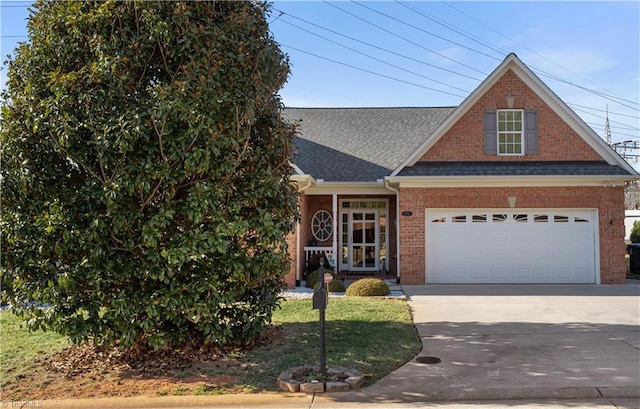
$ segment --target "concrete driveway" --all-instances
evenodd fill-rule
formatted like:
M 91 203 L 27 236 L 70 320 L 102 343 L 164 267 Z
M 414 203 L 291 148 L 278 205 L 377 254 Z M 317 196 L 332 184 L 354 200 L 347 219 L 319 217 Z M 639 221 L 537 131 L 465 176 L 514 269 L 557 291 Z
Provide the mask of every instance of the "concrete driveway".
M 419 356 L 360 394 L 359 401 L 380 402 L 431 402 L 518 399 L 623 399 L 625 408 L 640 405 L 640 281 L 625 285 L 609 286 L 583 285 L 450 285 L 404 286 L 423 347 Z M 348 401 L 352 398 L 345 395 L 343 399 Z

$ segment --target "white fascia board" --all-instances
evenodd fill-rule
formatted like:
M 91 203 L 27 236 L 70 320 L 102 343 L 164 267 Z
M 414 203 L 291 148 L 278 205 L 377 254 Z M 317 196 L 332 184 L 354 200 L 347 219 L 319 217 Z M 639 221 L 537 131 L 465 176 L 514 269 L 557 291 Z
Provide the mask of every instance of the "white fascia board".
M 347 195 L 384 195 L 395 194 L 395 192 L 389 190 L 382 181 L 376 182 L 319 182 L 314 185 L 305 191 L 305 195 L 328 195 L 332 194 Z
M 454 176 L 424 177 L 420 176 L 406 177 L 388 177 L 387 181 L 392 184 L 401 188 L 465 188 L 488 187 L 564 187 L 587 186 L 604 186 L 608 187 L 619 186 L 623 186 L 628 182 L 636 180 L 636 177 L 630 176 L 619 176 L 614 176 Z
M 302 169 L 294 163 L 293 162 L 289 162 L 289 164 L 293 169 L 296 175 L 306 175 L 304 171 L 302 171 Z

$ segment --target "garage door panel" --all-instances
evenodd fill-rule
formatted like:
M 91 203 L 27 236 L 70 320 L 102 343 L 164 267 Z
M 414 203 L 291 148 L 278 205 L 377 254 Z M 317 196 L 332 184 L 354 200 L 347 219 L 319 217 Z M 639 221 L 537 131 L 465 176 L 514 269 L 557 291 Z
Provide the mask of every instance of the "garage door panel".
M 570 209 L 560 210 L 485 210 L 474 211 L 427 211 L 426 234 L 427 256 L 427 281 L 433 283 L 594 283 L 596 271 L 595 260 L 597 227 L 595 210 Z

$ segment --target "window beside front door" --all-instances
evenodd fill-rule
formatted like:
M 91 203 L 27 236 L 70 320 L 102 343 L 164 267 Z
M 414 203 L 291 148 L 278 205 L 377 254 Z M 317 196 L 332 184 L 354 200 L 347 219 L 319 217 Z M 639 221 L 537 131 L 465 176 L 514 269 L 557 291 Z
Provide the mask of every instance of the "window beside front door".
M 513 156 L 524 155 L 523 110 L 497 110 L 497 139 L 498 155 Z

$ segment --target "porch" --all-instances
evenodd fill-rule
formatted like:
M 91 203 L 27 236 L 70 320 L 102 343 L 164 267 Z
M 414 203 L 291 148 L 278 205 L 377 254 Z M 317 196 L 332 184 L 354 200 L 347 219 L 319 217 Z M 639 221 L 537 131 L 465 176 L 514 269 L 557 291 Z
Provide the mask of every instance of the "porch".
M 324 255 L 342 280 L 353 280 L 365 277 L 377 277 L 397 281 L 397 202 L 395 194 L 350 194 L 345 192 L 328 194 L 305 191 L 300 200 L 300 220 L 295 232 L 292 256 L 292 268 L 289 276 L 291 280 L 289 285 L 299 285 L 305 278 L 307 274 L 317 268 L 317 256 Z
M 351 280 L 353 281 L 361 278 L 372 277 L 388 280 L 397 280 L 396 274 L 384 269 L 363 271 L 351 271 L 347 269 L 337 269 L 337 273 L 340 280 Z M 331 266 L 335 267 L 336 266 L 333 247 L 319 246 L 306 246 L 304 248 L 305 272 L 310 272 L 309 261 L 321 256 L 326 258 Z

